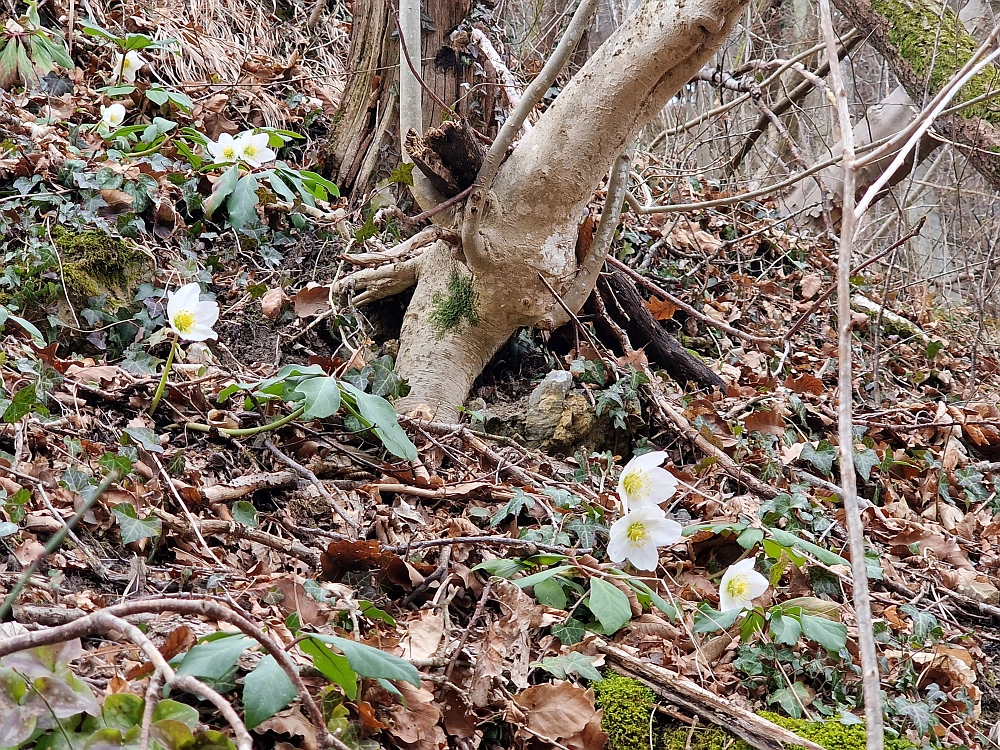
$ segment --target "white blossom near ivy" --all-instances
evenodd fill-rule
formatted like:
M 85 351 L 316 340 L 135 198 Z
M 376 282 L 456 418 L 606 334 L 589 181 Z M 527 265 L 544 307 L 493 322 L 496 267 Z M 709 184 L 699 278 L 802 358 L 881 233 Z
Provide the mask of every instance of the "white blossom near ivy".
M 678 481 L 671 473 L 659 466 L 669 457 L 666 452 L 657 451 L 634 457 L 624 468 L 619 479 L 618 490 L 624 513 L 628 513 L 630 509 L 651 505 L 655 506 L 673 495 L 678 485 Z
M 655 505 L 645 505 L 626 514 L 612 525 L 610 531 L 610 541 L 607 549 L 609 558 L 614 562 L 619 563 L 627 559 L 639 570 L 655 571 L 659 559 L 658 547 L 674 545 L 682 537 L 682 528 L 680 524 L 672 520 L 667 519 L 662 509 Z
M 254 133 L 250 131 L 245 131 L 236 138 L 240 149 L 240 158 L 250 166 L 257 167 L 276 158 L 276 153 L 268 147 L 269 137 L 267 133 Z
M 728 568 L 721 581 L 719 590 L 720 594 L 720 611 L 728 611 L 734 609 L 746 609 L 752 607 L 752 600 L 762 595 L 769 587 L 768 580 L 754 569 L 756 558 L 747 558 L 732 565 Z
M 170 327 L 181 339 L 192 341 L 201 341 L 218 337 L 212 327 L 219 318 L 219 305 L 212 301 L 200 301 L 200 286 L 196 281 L 180 287 L 176 292 L 168 292 L 167 314 Z
M 116 52 L 114 70 L 114 78 L 116 82 L 121 81 L 134 84 L 137 73 L 143 66 L 148 64 L 149 61 L 145 58 L 136 50 L 132 50 L 124 54 Z
M 119 103 L 114 103 L 108 106 L 100 106 L 101 116 L 101 124 L 105 126 L 109 131 L 117 129 L 123 123 L 126 113 L 125 107 Z
M 231 163 L 240 159 L 242 155 L 242 145 L 238 139 L 227 133 L 221 133 L 216 141 L 208 141 L 206 147 L 215 163 Z

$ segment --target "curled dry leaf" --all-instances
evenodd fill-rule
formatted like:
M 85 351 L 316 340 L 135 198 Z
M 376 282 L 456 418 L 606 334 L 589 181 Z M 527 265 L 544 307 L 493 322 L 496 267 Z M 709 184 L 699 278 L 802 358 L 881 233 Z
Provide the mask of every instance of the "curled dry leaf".
M 277 320 L 285 310 L 288 303 L 289 299 L 282 288 L 279 287 L 266 291 L 261 298 L 261 305 L 263 314 L 270 320 Z

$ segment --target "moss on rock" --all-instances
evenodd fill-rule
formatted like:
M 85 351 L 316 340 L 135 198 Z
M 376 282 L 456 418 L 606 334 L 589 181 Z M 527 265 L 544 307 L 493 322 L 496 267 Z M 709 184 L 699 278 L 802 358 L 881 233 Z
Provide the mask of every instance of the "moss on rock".
M 593 685 L 596 707 L 603 709 L 602 730 L 608 734 L 606 750 L 648 750 L 650 722 L 656 695 L 640 682 L 634 679 L 616 675 L 612 675 Z
M 152 264 L 149 258 L 139 251 L 131 248 L 121 239 L 109 236 L 98 230 L 74 232 L 57 226 L 52 232 L 52 238 L 59 252 L 63 281 L 74 305 L 78 307 L 84 306 L 89 298 L 106 295 L 109 308 L 130 304 L 141 281 L 149 277 L 152 271 Z

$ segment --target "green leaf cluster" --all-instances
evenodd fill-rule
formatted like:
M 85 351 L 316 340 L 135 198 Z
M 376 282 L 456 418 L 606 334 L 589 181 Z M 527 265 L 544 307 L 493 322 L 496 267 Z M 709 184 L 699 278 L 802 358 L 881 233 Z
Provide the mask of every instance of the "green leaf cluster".
M 42 27 L 38 13 L 36 0 L 28 0 L 26 14 L 16 20 L 16 25 L 22 31 L 13 31 L 10 25 L 0 28 L 0 89 L 10 89 L 18 80 L 26 86 L 31 86 L 38 82 L 40 76 L 53 70 L 57 65 L 67 69 L 74 69 L 74 64 L 63 42 L 50 31 Z

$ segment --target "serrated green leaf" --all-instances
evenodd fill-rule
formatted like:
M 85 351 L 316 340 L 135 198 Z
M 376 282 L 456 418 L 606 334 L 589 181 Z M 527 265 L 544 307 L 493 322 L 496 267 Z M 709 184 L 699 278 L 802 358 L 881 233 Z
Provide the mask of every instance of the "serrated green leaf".
M 296 689 L 288 676 L 270 653 L 262 658 L 254 670 L 244 678 L 243 697 L 246 728 L 252 729 L 273 716 L 288 705 L 297 695 Z
M 631 607 L 628 597 L 617 588 L 603 579 L 595 576 L 590 578 L 590 594 L 587 605 L 600 623 L 606 634 L 610 635 L 616 632 L 629 622 L 632 616 Z
M 474 567 L 474 571 L 482 570 L 492 576 L 508 579 L 531 566 L 518 560 L 505 558 L 496 558 L 484 561 Z
M 714 609 L 707 604 L 702 603 L 695 613 L 692 628 L 692 632 L 704 633 L 727 629 L 733 625 L 742 614 L 742 610 L 736 608 L 723 612 Z

